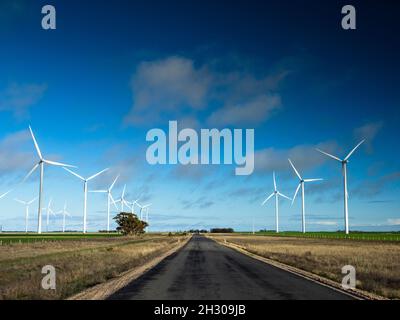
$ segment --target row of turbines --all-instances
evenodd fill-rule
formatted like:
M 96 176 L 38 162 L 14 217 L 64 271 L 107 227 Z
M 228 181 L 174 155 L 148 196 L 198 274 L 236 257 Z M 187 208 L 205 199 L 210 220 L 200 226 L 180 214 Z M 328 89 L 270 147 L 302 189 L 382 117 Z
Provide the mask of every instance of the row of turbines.
M 289 163 L 298 179 L 299 179 L 299 183 L 295 191 L 293 198 L 291 198 L 285 195 L 278 190 L 276 179 L 275 172 L 273 172 L 273 181 L 274 189 L 273 193 L 266 198 L 261 205 L 264 206 L 271 198 L 275 197 L 275 212 L 276 228 L 276 232 L 279 233 L 279 197 L 292 201 L 292 206 L 293 204 L 300 189 L 301 189 L 302 200 L 302 232 L 306 234 L 306 225 L 305 198 L 305 183 L 320 181 L 324 180 L 320 178 L 314 179 L 304 179 L 297 169 L 292 161 L 288 159 Z M 319 152 L 341 163 L 343 180 L 344 192 L 344 217 L 345 233 L 349 235 L 349 225 L 348 202 L 348 190 L 347 169 L 347 165 L 350 158 L 353 154 L 366 140 L 363 140 L 355 146 L 348 154 L 343 160 L 338 157 L 326 152 L 319 149 L 315 149 Z
M 109 167 L 91 176 L 86 178 L 71 170 L 73 168 L 77 168 L 76 166 L 49 160 L 43 157 L 43 156 L 31 127 L 29 125 L 29 130 L 38 156 L 39 160 L 24 178 L 20 184 L 24 183 L 39 167 L 40 172 L 39 187 L 39 196 L 29 201 L 25 201 L 18 199 L 14 200 L 25 206 L 25 232 L 28 232 L 29 209 L 31 204 L 37 200 L 38 200 L 38 218 L 37 233 L 42 234 L 42 212 L 46 210 L 46 231 L 48 231 L 49 221 L 50 215 L 62 214 L 63 218 L 62 231 L 65 232 L 66 221 L 66 217 L 70 215 L 67 209 L 67 203 L 65 202 L 63 209 L 55 213 L 52 208 L 52 200 L 51 198 L 46 208 L 43 208 L 43 189 L 44 171 L 45 165 L 60 167 L 79 179 L 83 182 L 83 233 L 87 233 L 87 204 L 88 192 L 93 193 L 107 193 L 107 232 L 110 232 L 111 216 L 111 203 L 118 210 L 124 211 L 125 207 L 129 208 L 132 214 L 135 212 L 135 206 L 139 207 L 140 213 L 139 213 L 141 221 L 145 217 L 147 223 L 151 204 L 142 205 L 139 203 L 140 197 L 134 201 L 129 201 L 125 198 L 126 186 L 125 184 L 121 196 L 115 201 L 111 192 L 121 175 L 117 175 L 108 189 L 100 190 L 88 190 L 88 182 L 94 179 L 109 170 Z M 2 199 L 14 190 L 9 190 L 0 196 L 0 199 Z M 120 203 L 120 208 L 117 207 L 117 203 Z

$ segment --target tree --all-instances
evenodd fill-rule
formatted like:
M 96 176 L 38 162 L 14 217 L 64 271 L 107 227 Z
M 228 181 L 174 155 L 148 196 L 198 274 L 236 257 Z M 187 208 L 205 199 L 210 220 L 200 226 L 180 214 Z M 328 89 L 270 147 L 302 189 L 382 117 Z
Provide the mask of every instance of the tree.
M 145 229 L 148 225 L 145 221 L 141 221 L 136 215 L 131 213 L 122 212 L 117 215 L 114 219 L 118 225 L 117 230 L 118 231 L 119 231 L 124 235 L 139 235 L 144 233 Z
M 210 230 L 210 233 L 232 233 L 235 231 L 231 228 L 214 228 Z

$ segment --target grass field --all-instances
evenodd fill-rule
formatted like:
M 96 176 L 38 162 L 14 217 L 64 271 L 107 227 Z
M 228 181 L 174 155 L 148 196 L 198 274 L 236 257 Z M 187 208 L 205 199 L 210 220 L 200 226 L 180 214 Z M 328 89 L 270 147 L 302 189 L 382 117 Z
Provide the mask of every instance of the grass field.
M 125 237 L 94 234 L 82 235 L 76 240 L 76 234 L 60 238 L 54 235 L 41 235 L 45 240 L 35 241 L 31 243 L 23 242 L 10 242 L 0 246 L 0 300 L 5 299 L 63 299 L 116 276 L 123 272 L 139 266 L 178 245 L 186 237 L 180 236 L 169 236 L 157 234 L 147 234 L 140 237 Z M 41 272 L 44 265 L 53 265 L 56 269 L 57 290 L 43 290 L 40 285 L 44 276 Z M 21 238 L 21 235 L 16 235 L 15 239 Z
M 69 240 L 67 241 L 76 240 L 85 240 L 111 238 L 120 237 L 121 235 L 117 233 L 90 233 L 86 234 L 80 233 L 45 233 L 41 234 L 31 233 L 26 234 L 24 233 L 0 233 L 0 244 L 17 243 L 45 242 L 48 241 L 58 241 Z
M 243 234 L 208 235 L 218 241 L 227 241 L 242 246 L 248 251 L 261 256 L 302 269 L 335 281 L 341 283 L 343 276 L 341 272 L 343 266 L 348 265 L 354 266 L 356 270 L 357 288 L 390 298 L 400 299 L 400 243 L 392 241 L 369 241 L 351 240 L 320 238 L 311 238 L 288 236 L 274 236 Z
M 294 232 L 290 231 L 277 233 L 273 231 L 269 231 L 261 232 L 261 231 L 254 234 L 256 236 L 264 236 L 287 237 L 299 237 L 306 238 L 329 239 L 342 239 L 357 240 L 380 241 L 400 241 L 400 232 L 350 232 L 349 236 L 342 232 L 308 232 L 304 234 L 300 232 Z M 252 232 L 238 232 L 237 234 L 252 235 Z

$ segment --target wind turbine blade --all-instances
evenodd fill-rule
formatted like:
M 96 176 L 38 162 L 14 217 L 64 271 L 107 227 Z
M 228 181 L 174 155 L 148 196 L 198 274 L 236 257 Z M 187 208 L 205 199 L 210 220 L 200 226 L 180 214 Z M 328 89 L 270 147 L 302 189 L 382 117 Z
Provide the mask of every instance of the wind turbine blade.
M 265 205 L 266 202 L 271 199 L 274 195 L 274 193 L 272 193 L 269 197 L 265 199 L 263 203 L 261 204 L 262 206 Z
M 0 194 L 0 199 L 4 198 L 7 194 L 8 194 L 13 190 L 10 190 L 5 193 L 1 195 Z
M 126 188 L 126 184 L 125 183 L 123 190 L 121 198 L 122 200 L 124 197 Z
M 89 181 L 93 179 L 103 173 L 109 170 L 109 168 L 107 168 L 93 175 L 86 180 Z
M 34 171 L 38 168 L 39 165 L 38 162 L 24 178 L 21 182 L 22 183 L 23 183 L 32 175 Z
M 71 165 L 58 162 L 49 160 L 43 159 L 43 163 L 44 162 L 47 164 L 51 165 L 64 167 L 77 168 L 76 166 Z
M 290 159 L 288 159 L 289 162 L 295 173 L 298 177 L 301 181 L 302 179 L 302 178 L 300 174 L 299 173 Z
M 354 149 L 348 154 L 344 160 L 346 160 L 344 161 L 348 160 L 351 156 L 361 145 L 362 144 L 365 142 L 365 139 L 363 140 L 358 144 L 356 145 L 358 146 L 354 147 Z
M 69 169 L 65 167 L 62 168 L 67 171 L 80 179 L 84 181 L 86 180 L 81 176 Z
M 43 159 L 41 152 L 36 140 L 32 130 L 30 126 L 29 127 L 29 128 L 34 144 L 37 152 L 40 159 Z
M 113 197 L 111 193 L 109 193 L 109 195 L 115 208 L 118 210 L 120 209 L 116 206 L 116 202 Z
M 321 153 L 326 155 L 327 156 L 340 162 L 342 162 L 342 160 L 337 157 L 330 154 L 319 149 L 316 149 L 317 151 Z
M 323 179 L 319 178 L 317 179 L 305 179 L 304 182 L 312 182 L 319 181 L 323 181 Z
M 111 191 L 113 188 L 118 179 L 119 179 L 120 175 L 118 175 L 113 182 L 109 189 Z
M 43 163 L 44 162 L 50 165 L 65 167 L 74 168 L 78 168 L 75 166 L 71 165 L 58 162 L 49 160 L 43 159 Z
M 277 191 L 277 186 L 276 181 L 275 172 L 273 172 L 273 176 L 274 190 Z
M 16 198 L 13 200 L 15 201 L 25 205 L 28 204 L 24 201 L 20 200 Z
M 278 195 L 283 197 L 291 201 L 292 201 L 292 199 L 285 195 L 279 192 L 278 191 Z
M 300 182 L 296 190 L 292 201 L 292 205 L 293 205 L 297 195 L 301 186 L 301 184 Z
M 37 197 L 35 197 L 35 198 L 28 202 L 27 204 L 29 205 L 33 203 L 33 202 L 37 200 Z
M 90 193 L 108 193 L 108 190 L 89 190 Z

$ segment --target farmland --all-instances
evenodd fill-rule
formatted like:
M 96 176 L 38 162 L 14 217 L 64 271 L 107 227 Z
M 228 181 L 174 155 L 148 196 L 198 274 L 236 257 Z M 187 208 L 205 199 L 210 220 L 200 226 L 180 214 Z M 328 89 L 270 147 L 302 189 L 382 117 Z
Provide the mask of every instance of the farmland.
M 338 239 L 355 240 L 378 241 L 400 241 L 400 232 L 351 232 L 347 235 L 343 232 L 309 232 L 305 233 L 297 232 L 290 231 L 277 233 L 273 231 L 259 231 L 254 234 L 254 236 L 260 236 L 283 237 L 292 237 L 320 239 Z M 235 234 L 249 235 L 253 233 L 250 232 L 239 232 Z
M 23 233 L 0 233 L 0 243 L 4 244 L 13 243 L 29 243 L 38 242 L 61 241 L 84 240 L 107 239 L 114 238 L 122 236 L 117 233 L 89 233 L 85 234 L 81 233 L 58 233 L 54 233 L 42 233 L 44 234 L 30 233 L 27 234 Z
M 265 235 L 238 234 L 210 235 L 213 239 L 235 244 L 241 246 L 248 252 L 298 268 L 340 283 L 343 276 L 341 272 L 342 266 L 351 265 L 355 267 L 357 276 L 357 288 L 389 298 L 400 298 L 400 243 L 393 241 L 384 241 L 341 239 L 322 238 L 327 234 L 322 233 L 319 237 L 299 237 L 296 233 L 287 236 Z M 383 237 L 383 233 L 378 236 Z
M 37 236 L 7 235 L 1 237 L 17 241 L 4 242 L 0 249 L 0 299 L 63 299 L 95 285 L 117 276 L 123 272 L 140 266 L 168 250 L 177 246 L 185 238 L 181 236 L 169 236 L 158 234 L 151 234 L 138 237 L 127 237 L 98 234 L 81 235 L 77 234 L 60 235 L 50 234 Z M 44 265 L 51 265 L 55 267 L 57 272 L 57 290 L 44 291 L 40 285 L 43 275 L 41 271 Z M 32 243 L 26 242 L 27 238 L 31 238 Z

